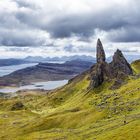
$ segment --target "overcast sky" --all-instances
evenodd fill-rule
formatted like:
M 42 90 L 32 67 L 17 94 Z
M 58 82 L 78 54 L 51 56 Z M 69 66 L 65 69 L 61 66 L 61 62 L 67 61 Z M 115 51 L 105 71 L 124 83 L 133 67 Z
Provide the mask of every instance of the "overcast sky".
M 9 0 L 0 0 L 0 57 L 25 57 L 29 55 L 32 56 L 42 56 L 44 57 L 49 56 L 53 56 L 76 55 L 74 54 L 81 55 L 83 54 L 95 56 L 96 42 L 97 38 L 100 38 L 102 40 L 107 56 L 112 55 L 114 51 L 118 48 L 122 50 L 126 54 L 140 54 L 140 0 L 73 0 Z

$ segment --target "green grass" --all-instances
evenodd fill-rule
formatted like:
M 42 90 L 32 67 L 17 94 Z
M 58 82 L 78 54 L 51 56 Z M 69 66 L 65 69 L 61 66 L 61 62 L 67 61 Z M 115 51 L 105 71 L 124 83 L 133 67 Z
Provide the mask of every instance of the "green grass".
M 20 96 L 10 99 L 0 99 L 0 140 L 37 140 L 41 139 L 48 140 L 95 140 L 126 140 L 138 140 L 140 136 L 140 78 L 135 76 L 129 77 L 127 81 L 123 86 L 118 89 L 114 90 L 110 90 L 111 83 L 105 83 L 98 88 L 92 90 L 88 90 L 89 82 L 88 77 L 88 73 L 78 77 L 73 81 L 61 89 L 53 91 L 49 94 L 44 95 L 38 94 L 31 94 L 24 96 Z M 11 111 L 12 105 L 18 101 L 23 103 L 25 107 L 23 110 Z M 132 66 L 136 73 L 139 74 L 139 69 L 138 64 L 133 63 Z
M 134 61 L 131 65 L 132 67 L 135 72 L 135 73 L 140 74 L 140 60 L 138 60 Z

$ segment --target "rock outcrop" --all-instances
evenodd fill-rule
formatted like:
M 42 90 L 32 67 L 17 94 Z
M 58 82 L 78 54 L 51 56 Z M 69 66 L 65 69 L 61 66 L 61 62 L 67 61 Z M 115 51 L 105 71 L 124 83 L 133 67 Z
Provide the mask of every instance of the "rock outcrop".
M 100 39 L 98 39 L 96 49 L 97 47 L 97 55 L 96 53 L 97 57 L 96 55 L 97 59 L 97 63 L 100 63 L 105 62 L 106 58 L 105 54 L 102 43 L 101 43 Z
M 97 50 L 97 64 L 94 65 L 90 70 L 90 80 L 91 80 L 90 84 L 90 88 L 95 88 L 99 86 L 106 80 L 113 80 L 115 81 L 113 86 L 119 87 L 126 76 L 133 74 L 132 68 L 123 55 L 121 51 L 117 49 L 118 50 L 114 53 L 113 60 L 112 62 L 108 64 L 105 60 L 106 60 L 106 58 L 102 43 L 101 43 L 100 39 L 98 39 L 96 48 Z
M 111 66 L 113 76 L 116 77 L 117 76 L 119 72 L 124 73 L 126 75 L 134 74 L 133 73 L 132 69 L 130 65 L 125 58 L 122 53 L 118 48 L 117 51 L 114 53 L 113 60 L 110 64 L 110 68 Z
M 106 58 L 102 43 L 101 43 L 100 39 L 98 39 L 96 48 L 97 50 L 96 58 L 97 60 L 97 64 L 92 68 L 91 69 L 91 81 L 90 86 L 93 87 L 97 87 L 103 83 L 106 75 L 108 75 L 107 72 L 108 74 L 107 70 L 108 68 L 108 64 L 105 62 Z
M 91 68 L 91 77 L 90 75 L 91 79 L 90 87 L 94 87 L 92 88 L 97 87 L 103 83 L 104 79 L 103 69 L 103 65 L 101 64 L 96 64 L 93 68 L 92 70 Z
M 14 103 L 11 109 L 12 111 L 24 109 L 24 106 L 22 102 L 18 101 L 19 102 Z

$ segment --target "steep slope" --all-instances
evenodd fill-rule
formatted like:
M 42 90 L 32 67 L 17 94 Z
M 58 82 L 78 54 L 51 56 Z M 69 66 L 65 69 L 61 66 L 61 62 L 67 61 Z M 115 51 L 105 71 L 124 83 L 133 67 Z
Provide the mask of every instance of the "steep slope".
M 137 61 L 132 62 L 132 64 L 131 64 L 133 68 L 135 73 L 138 74 L 140 73 L 140 60 L 135 60 Z
M 70 80 L 68 84 L 61 88 L 53 91 L 47 92 L 34 92 L 20 93 L 18 97 L 15 97 L 11 99 L 1 99 L 0 108 L 0 129 L 2 130 L 0 133 L 0 139 L 4 140 L 7 139 L 25 140 L 27 139 L 32 140 L 37 139 L 54 140 L 58 139 L 79 140 L 111 140 L 122 140 L 127 138 L 129 140 L 138 140 L 140 136 L 140 78 L 135 75 L 127 74 L 124 83 L 118 88 L 114 90 L 109 88 L 115 83 L 113 83 L 107 79 L 103 79 L 103 82 L 99 84 L 96 88 L 89 88 L 89 85 L 91 85 L 91 73 L 94 68 L 93 66 L 92 68 Z M 23 108 L 18 108 L 13 111 L 12 109 L 17 102 L 21 102 L 24 106 Z M 134 69 L 136 69 L 140 66 L 137 64 L 138 67 Z

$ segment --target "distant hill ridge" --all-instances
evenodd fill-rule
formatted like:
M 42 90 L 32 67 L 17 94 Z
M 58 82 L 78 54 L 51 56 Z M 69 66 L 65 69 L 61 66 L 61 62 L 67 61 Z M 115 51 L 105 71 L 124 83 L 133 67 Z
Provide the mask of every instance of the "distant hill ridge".
M 96 62 L 96 58 L 91 56 L 83 55 L 74 55 L 72 56 L 53 57 L 46 57 L 46 58 L 39 56 L 29 56 L 25 58 L 12 58 L 4 59 L 0 59 L 0 66 L 6 66 L 17 65 L 29 63 L 35 63 L 46 62 L 53 63 L 51 62 L 56 63 L 63 63 L 67 61 L 81 60 L 82 61 L 92 62 L 94 63 Z M 131 62 L 135 60 L 140 59 L 140 55 L 125 55 L 128 61 L 128 62 L 132 63 Z M 111 62 L 112 60 L 112 56 L 111 56 L 107 58 L 106 59 L 107 62 Z
M 86 70 L 90 68 L 93 64 L 94 63 L 80 60 L 71 60 L 73 61 L 68 61 L 64 63 L 61 64 L 57 63 L 39 63 L 38 65 L 18 70 L 7 75 L 2 77 L 0 77 L 0 86 L 15 86 L 31 84 L 32 82 L 49 81 L 62 80 L 66 79 L 70 79 Z

